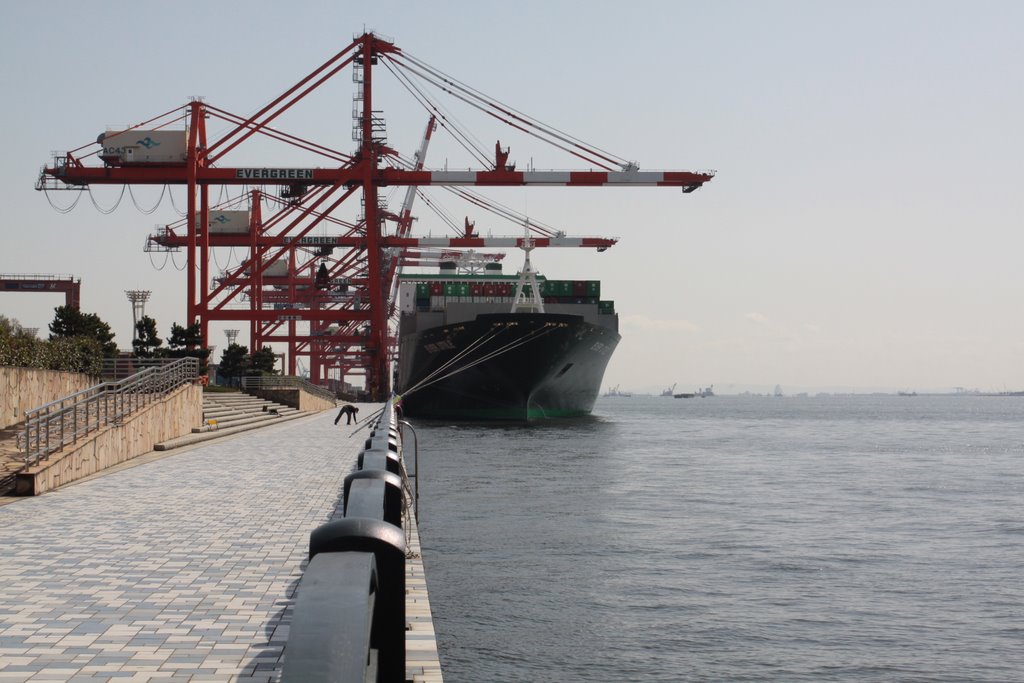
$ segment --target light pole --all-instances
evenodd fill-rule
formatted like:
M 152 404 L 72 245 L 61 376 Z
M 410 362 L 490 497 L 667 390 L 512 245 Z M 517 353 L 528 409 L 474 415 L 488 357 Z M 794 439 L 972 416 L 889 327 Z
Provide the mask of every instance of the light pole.
M 151 290 L 125 290 L 128 300 L 132 303 L 133 321 L 133 342 L 138 339 L 138 323 L 145 315 L 145 304 L 148 300 L 151 294 Z

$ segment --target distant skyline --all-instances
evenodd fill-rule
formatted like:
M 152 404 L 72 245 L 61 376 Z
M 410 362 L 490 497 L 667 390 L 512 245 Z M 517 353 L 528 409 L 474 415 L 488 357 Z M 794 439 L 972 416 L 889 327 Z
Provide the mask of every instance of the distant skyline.
M 0 83 L 6 99 L 0 117 L 8 134 L 0 168 L 5 212 L 0 237 L 0 273 L 68 273 L 82 278 L 82 307 L 111 323 L 122 349 L 131 346 L 131 307 L 123 290 L 152 289 L 146 309 L 166 339 L 172 322 L 185 323 L 183 261 L 141 251 L 147 233 L 178 217 L 167 199 L 150 215 L 160 190 L 136 187 L 109 216 L 120 190 L 99 187 L 67 214 L 56 212 L 32 183 L 52 152 L 91 143 L 104 128 L 144 120 L 198 96 L 235 113 L 253 113 L 367 29 L 379 31 L 404 50 L 523 112 L 648 169 L 717 170 L 718 177 L 691 195 L 665 189 L 514 188 L 489 192 L 496 200 L 573 235 L 618 236 L 621 243 L 604 253 L 548 249 L 533 256 L 536 267 L 553 279 L 602 279 L 602 296 L 615 301 L 623 339 L 602 384 L 642 393 L 713 385 L 722 393 L 783 391 L 952 391 L 955 386 L 990 391 L 1024 390 L 1024 232 L 1021 228 L 1024 145 L 1024 45 L 1019 37 L 1024 5 L 1014 2 L 676 2 L 554 2 L 357 5 L 336 2 L 80 3 L 59 0 L 47 4 L 8 3 L 0 7 Z M 288 131 L 350 151 L 352 78 L 343 76 L 287 119 Z M 380 96 L 390 143 L 408 156 L 417 148 L 427 116 L 395 85 Z M 484 121 L 474 132 L 486 147 L 499 138 L 519 166 L 568 169 L 578 162 Z M 44 333 L 60 296 L 0 293 L 0 312 Z M 439 138 L 428 153 L 427 166 L 477 166 L 449 140 Z M 516 228 L 454 203 L 450 215 L 477 219 L 478 231 L 510 235 Z M 416 233 L 446 234 L 449 228 L 420 204 Z M 223 350 L 226 328 L 242 328 L 239 343 L 248 344 L 246 324 L 212 324 L 210 342 Z M 52 202 L 66 207 L 75 192 L 51 193 Z M 220 253 L 217 269 L 240 255 Z M 519 264 L 521 255 L 507 255 L 506 270 Z

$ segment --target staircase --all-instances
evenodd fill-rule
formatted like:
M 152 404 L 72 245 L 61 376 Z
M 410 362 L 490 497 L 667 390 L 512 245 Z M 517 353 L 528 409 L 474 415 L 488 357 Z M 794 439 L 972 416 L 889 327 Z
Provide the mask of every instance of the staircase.
M 282 404 L 241 393 L 218 393 L 208 392 L 203 394 L 203 425 L 191 429 L 193 433 L 155 445 L 154 449 L 160 451 L 167 450 L 252 429 L 271 425 L 305 416 L 310 414 Z
M 203 392 L 203 421 L 201 425 L 193 428 L 191 434 L 156 444 L 153 450 L 164 451 L 248 430 L 271 425 L 302 417 L 311 414 L 282 404 L 241 393 L 225 393 Z M 14 488 L 16 473 L 24 468 L 25 462 L 24 450 L 18 446 L 18 435 L 24 436 L 25 423 L 21 422 L 0 431 L 0 496 L 8 495 Z

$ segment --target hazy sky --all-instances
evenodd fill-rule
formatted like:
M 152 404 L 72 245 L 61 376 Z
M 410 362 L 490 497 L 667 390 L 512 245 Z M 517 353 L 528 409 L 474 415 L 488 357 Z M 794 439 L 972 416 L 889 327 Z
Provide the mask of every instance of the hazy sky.
M 553 279 L 602 279 L 603 297 L 615 300 L 624 337 L 604 380 L 638 392 L 714 384 L 719 391 L 850 389 L 1024 389 L 1024 236 L 1021 232 L 1024 170 L 1024 4 L 1017 2 L 516 2 L 375 3 L 333 2 L 102 2 L 3 3 L 0 7 L 1 120 L 7 136 L 0 173 L 4 203 L 0 273 L 70 273 L 83 278 L 83 309 L 111 322 L 122 348 L 131 344 L 131 312 L 124 289 L 153 289 L 147 310 L 164 334 L 185 316 L 184 274 L 141 251 L 147 234 L 177 217 L 167 200 L 150 216 L 136 209 L 128 195 L 110 216 L 95 209 L 88 195 L 68 214 L 57 213 L 32 183 L 52 152 L 90 143 L 107 127 L 135 123 L 183 104 L 194 94 L 234 113 L 251 114 L 369 28 L 391 38 L 404 50 L 509 105 L 648 169 L 718 170 L 718 178 L 691 195 L 668 189 L 515 188 L 491 193 L 497 200 L 574 235 L 619 236 L 621 244 L 604 253 L 552 249 L 534 254 L 534 265 Z M 351 151 L 351 76 L 346 72 L 280 127 L 345 151 Z M 391 144 L 411 157 L 427 117 L 383 69 L 380 96 Z M 576 161 L 483 121 L 473 132 L 488 147 L 499 137 L 521 167 L 572 168 Z M 0 313 L 45 330 L 60 296 L 0 293 Z M 428 155 L 428 166 L 472 164 L 451 142 L 438 139 Z M 416 233 L 446 234 L 446 226 L 420 205 Z M 476 212 L 478 231 L 509 235 L 517 229 Z M 112 205 L 120 190 L 100 187 L 92 195 L 102 209 Z M 248 165 L 284 166 L 289 159 L 256 152 Z M 148 210 L 159 192 L 143 187 L 135 197 Z M 212 325 L 210 342 L 224 346 L 223 325 Z M 453 202 L 445 207 L 459 219 L 468 209 Z M 50 196 L 63 206 L 71 192 Z

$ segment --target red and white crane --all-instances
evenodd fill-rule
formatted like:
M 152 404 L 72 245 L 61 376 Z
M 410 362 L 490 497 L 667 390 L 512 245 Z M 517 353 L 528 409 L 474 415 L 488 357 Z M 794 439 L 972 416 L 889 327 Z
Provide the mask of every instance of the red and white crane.
M 382 204 L 382 188 L 407 186 L 407 206 L 418 188 L 439 186 L 477 204 L 467 187 L 552 186 L 577 187 L 676 187 L 688 194 L 710 180 L 714 172 L 640 171 L 636 164 L 600 150 L 501 103 L 441 72 L 373 33 L 364 33 L 304 78 L 251 116 L 239 116 L 199 100 L 123 130 L 105 132 L 96 142 L 57 156 L 41 173 L 37 189 L 88 189 L 93 185 L 155 185 L 185 187 L 187 205 L 183 225 L 170 226 L 150 244 L 186 250 L 187 323 L 198 321 L 205 344 L 210 321 L 249 321 L 254 344 L 261 339 L 289 343 L 292 371 L 296 355 L 309 353 L 311 380 L 323 381 L 326 368 L 336 367 L 346 374 L 364 374 L 370 400 L 381 400 L 387 395 L 392 338 L 389 326 L 394 278 L 407 250 L 504 248 L 520 246 L 524 237 L 479 237 L 469 229 L 459 236 L 442 238 L 411 236 L 412 211 L 390 214 Z M 428 169 L 422 164 L 433 123 L 413 164 L 402 163 L 397 152 L 388 146 L 381 112 L 374 109 L 374 83 L 381 65 L 391 73 L 445 130 L 483 166 L 464 170 Z M 355 151 L 349 154 L 272 127 L 290 109 L 348 67 L 353 70 Z M 499 143 L 492 155 L 462 132 L 429 92 L 442 93 L 520 133 L 547 143 L 583 163 L 587 169 L 559 171 L 518 170 Z M 232 164 L 232 153 L 256 136 L 295 148 L 315 158 L 313 163 L 294 166 Z M 256 187 L 249 196 L 249 224 L 236 232 L 220 232 L 210 224 L 217 210 L 211 199 L 211 188 Z M 533 246 L 569 246 L 605 249 L 616 240 L 599 238 L 570 238 L 531 226 Z M 215 278 L 211 270 L 211 250 L 224 247 L 242 247 L 248 254 L 237 267 Z M 336 218 L 357 193 L 362 197 L 361 211 L 354 222 Z M 228 132 L 218 137 L 208 136 L 208 118 L 228 124 Z M 272 201 L 266 187 L 284 188 Z M 386 228 L 388 219 L 399 224 L 393 233 Z M 298 332 L 299 321 L 308 323 L 308 333 Z M 265 218 L 261 208 L 265 203 L 274 207 Z

